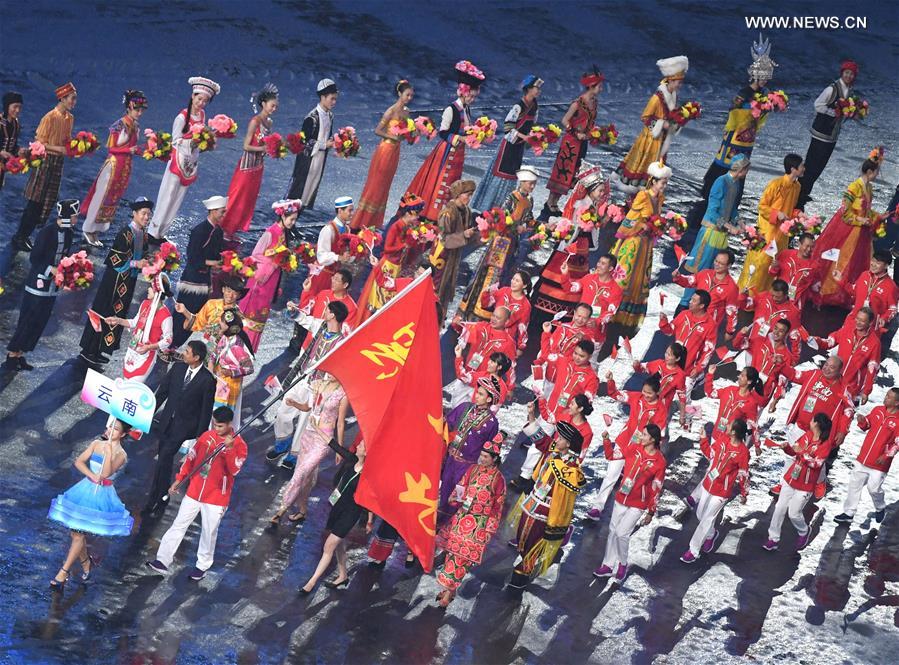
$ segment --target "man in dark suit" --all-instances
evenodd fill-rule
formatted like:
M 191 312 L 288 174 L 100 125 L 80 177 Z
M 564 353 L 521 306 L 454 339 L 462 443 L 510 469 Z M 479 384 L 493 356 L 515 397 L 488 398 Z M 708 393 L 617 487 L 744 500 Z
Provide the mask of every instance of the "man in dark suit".
M 207 351 L 204 342 L 191 340 L 183 353 L 183 363 L 176 364 L 165 376 L 155 394 L 158 408 L 155 418 L 159 439 L 158 456 L 151 491 L 143 513 L 162 513 L 169 502 L 163 499 L 170 485 L 175 455 L 185 441 L 194 440 L 209 428 L 215 393 L 216 381 L 212 374 L 204 367 Z

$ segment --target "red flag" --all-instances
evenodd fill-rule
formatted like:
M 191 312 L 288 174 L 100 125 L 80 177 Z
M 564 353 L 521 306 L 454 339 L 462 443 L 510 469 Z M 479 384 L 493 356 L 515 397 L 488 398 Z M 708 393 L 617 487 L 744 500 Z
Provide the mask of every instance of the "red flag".
M 611 426 L 613 421 L 612 417 L 608 414 L 607 413 L 603 413 L 603 419 L 607 428 Z
M 681 246 L 674 244 L 674 252 L 679 266 L 682 263 L 687 255 L 685 250 L 680 247 Z
M 381 517 L 395 527 L 421 562 L 425 571 L 430 571 L 433 563 L 437 505 L 441 466 L 445 450 L 440 369 L 439 329 L 436 312 L 436 298 L 428 272 L 413 282 L 400 294 L 355 330 L 318 365 L 340 380 L 358 421 L 366 447 L 366 460 L 355 497 L 358 503 Z
M 611 350 L 611 355 L 610 353 L 612 360 L 617 359 L 618 353 L 618 346 L 614 344 Z
M 768 447 L 780 447 L 780 444 L 769 438 L 764 438 L 763 441 L 764 445 Z
M 719 361 L 723 361 L 728 354 L 729 350 L 727 346 L 722 345 L 716 348 L 715 353 Z
M 624 349 L 631 358 L 633 358 L 632 348 L 631 346 L 630 339 L 626 337 L 621 337 L 621 344 Z
M 660 307 L 664 307 L 665 296 L 664 292 L 660 291 L 659 290 L 659 295 Z
M 98 313 L 91 309 L 90 308 L 87 312 L 90 324 L 97 333 L 101 332 L 101 326 L 103 319 Z

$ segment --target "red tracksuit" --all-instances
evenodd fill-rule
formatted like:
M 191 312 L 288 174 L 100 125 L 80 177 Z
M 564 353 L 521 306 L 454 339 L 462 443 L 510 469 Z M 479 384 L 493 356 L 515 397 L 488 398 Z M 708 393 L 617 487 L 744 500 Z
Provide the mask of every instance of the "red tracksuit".
M 607 382 L 607 391 L 609 396 L 621 403 L 629 404 L 629 415 L 625 427 L 619 434 L 615 441 L 620 451 L 624 450 L 625 446 L 638 441 L 642 432 L 648 424 L 655 423 L 663 432 L 667 425 L 668 417 L 668 407 L 661 398 L 652 403 L 648 402 L 640 392 L 636 391 L 620 392 L 612 379 Z M 621 453 L 618 455 L 607 459 L 622 459 Z
M 473 370 L 483 369 L 493 352 L 502 352 L 512 361 L 513 373 L 516 357 L 516 344 L 506 328 L 499 330 L 492 327 L 489 322 L 478 322 L 470 324 L 463 325 L 463 332 L 459 341 L 462 345 L 470 345 L 466 361 L 466 368 Z
M 237 436 L 231 446 L 227 447 L 201 470 L 191 478 L 186 495 L 198 502 L 220 506 L 227 506 L 230 500 L 234 477 L 238 474 L 247 456 L 247 447 L 242 437 Z M 185 478 L 214 450 L 223 442 L 224 438 L 210 430 L 200 435 L 175 477 L 178 483 Z
M 562 286 L 571 292 L 580 294 L 580 302 L 589 305 L 592 310 L 590 327 L 594 328 L 594 340 L 601 343 L 605 338 L 604 329 L 616 313 L 623 297 L 623 290 L 614 279 L 602 281 L 595 273 L 591 273 L 578 280 L 571 280 L 569 273 L 564 273 L 562 277 Z
M 705 290 L 711 295 L 711 302 L 708 308 L 708 312 L 718 324 L 726 320 L 725 331 L 729 334 L 734 334 L 736 327 L 740 294 L 738 286 L 730 275 L 726 275 L 721 281 L 717 279 L 714 269 L 705 269 L 694 275 L 687 275 L 675 272 L 673 276 L 674 283 L 689 288 Z
M 794 446 L 787 446 L 783 449 L 786 453 L 794 456 L 794 460 L 782 478 L 789 486 L 798 491 L 805 492 L 812 492 L 817 484 L 821 468 L 824 464 L 831 450 L 833 443 L 833 435 L 825 442 L 813 441 L 812 433 L 808 432 L 798 440 Z
M 745 445 L 734 443 L 729 438 L 716 440 L 713 444 L 704 437 L 700 439 L 700 449 L 703 455 L 710 460 L 708 470 L 702 482 L 703 488 L 712 495 L 728 499 L 734 497 L 734 489 L 738 487 L 741 494 L 745 497 L 748 491 L 749 471 L 749 450 Z
M 481 307 L 492 311 L 497 307 L 505 307 L 512 313 L 507 323 L 507 328 L 516 342 L 518 349 L 523 351 L 526 347 L 528 339 L 527 333 L 529 320 L 531 315 L 531 304 L 525 296 L 519 299 L 513 298 L 511 287 L 504 287 L 494 291 L 486 290 L 481 296 Z
M 768 273 L 777 276 L 788 284 L 788 298 L 795 302 L 800 309 L 809 297 L 809 292 L 821 281 L 824 265 L 821 261 L 812 258 L 804 259 L 799 256 L 797 249 L 788 249 L 779 253 L 776 258 L 777 268 L 773 264 Z
M 894 457 L 899 451 L 899 411 L 891 414 L 883 405 L 874 408 L 863 420 L 859 427 L 867 432 L 860 451 L 857 457 L 857 461 L 865 466 L 885 473 L 889 471 Z
M 850 395 L 854 397 L 860 394 L 869 395 L 873 387 L 873 383 L 878 371 L 881 354 L 881 345 L 879 337 L 872 329 L 867 334 L 859 335 L 855 329 L 855 324 L 854 320 L 847 323 L 840 329 L 821 342 L 827 350 L 837 346 L 837 354 L 843 362 L 843 376 L 848 388 Z
M 899 301 L 899 288 L 893 280 L 885 273 L 876 278 L 869 270 L 864 272 L 854 284 L 844 281 L 843 286 L 851 295 L 853 299 L 853 310 L 847 317 L 846 322 L 853 320 L 858 310 L 865 306 L 870 306 L 878 317 L 878 327 L 882 326 L 896 315 Z
M 599 379 L 589 362 L 582 366 L 577 366 L 570 358 L 560 357 L 556 360 L 547 364 L 553 367 L 555 379 L 552 391 L 548 400 L 548 409 L 555 415 L 556 419 L 567 419 L 567 407 L 570 401 L 578 394 L 583 393 L 592 401 L 596 394 L 599 383 Z
M 657 502 L 663 488 L 667 463 L 661 452 L 657 450 L 652 454 L 648 454 L 641 443 L 627 443 L 622 449 L 622 454 L 625 462 L 615 499 L 619 503 L 625 506 L 637 508 L 655 513 Z M 604 439 L 604 445 L 608 448 L 611 444 L 608 439 Z
M 801 389 L 789 414 L 786 424 L 795 424 L 808 433 L 813 415 L 820 412 L 826 414 L 832 421 L 832 438 L 838 434 L 847 432 L 854 410 L 846 385 L 842 378 L 827 379 L 820 369 L 797 372 L 792 366 L 784 367 L 783 374 L 792 381 L 801 384 Z
M 764 336 L 752 335 L 748 338 L 740 331 L 732 342 L 735 349 L 747 350 L 749 355 L 748 365 L 755 368 L 764 382 L 764 404 L 769 401 L 777 387 L 778 380 L 786 366 L 795 366 L 798 360 L 798 351 L 783 343 L 775 344 L 771 335 Z
M 717 323 L 710 314 L 695 315 L 686 309 L 676 316 L 672 324 L 666 319 L 660 321 L 659 330 L 666 335 L 674 335 L 676 341 L 685 346 L 687 353 L 685 366 L 688 375 L 699 374 L 706 367 L 711 356 L 714 351 L 717 338 Z

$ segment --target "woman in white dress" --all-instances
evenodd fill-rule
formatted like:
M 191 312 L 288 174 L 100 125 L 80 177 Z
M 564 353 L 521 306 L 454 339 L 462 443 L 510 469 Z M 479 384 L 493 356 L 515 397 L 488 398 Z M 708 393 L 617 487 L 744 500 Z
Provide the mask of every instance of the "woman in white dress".
M 171 157 L 161 182 L 152 221 L 149 227 L 149 233 L 152 241 L 162 242 L 179 211 L 188 187 L 196 180 L 198 173 L 199 148 L 191 137 L 190 127 L 195 124 L 206 125 L 206 117 L 205 108 L 215 95 L 220 92 L 220 85 L 210 79 L 202 77 L 192 77 L 187 81 L 192 87 L 192 94 L 189 106 L 181 111 L 174 120 L 172 131 L 172 150 Z

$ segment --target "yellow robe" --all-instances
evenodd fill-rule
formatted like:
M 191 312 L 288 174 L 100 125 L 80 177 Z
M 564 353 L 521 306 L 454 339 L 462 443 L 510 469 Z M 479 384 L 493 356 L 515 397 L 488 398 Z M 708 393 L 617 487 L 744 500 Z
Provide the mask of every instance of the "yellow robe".
M 666 119 L 670 110 L 677 107 L 676 102 L 676 93 L 672 94 L 675 104 L 673 108 L 669 109 L 667 103 L 662 101 L 658 93 L 654 93 L 650 98 L 641 115 L 641 120 L 644 126 L 627 155 L 616 170 L 621 181 L 626 185 L 636 187 L 641 187 L 645 185 L 648 179 L 648 168 L 651 163 L 659 160 L 663 144 L 669 132 L 676 130 L 673 126 L 667 130 L 661 127 L 660 122 Z
M 849 275 L 849 267 L 859 247 L 859 241 L 864 229 L 867 235 L 863 251 L 869 258 L 872 247 L 870 240 L 872 231 L 863 228 L 873 226 L 879 215 L 871 209 L 874 188 L 860 177 L 848 186 L 843 195 L 841 208 L 830 221 L 822 236 L 830 236 L 835 230 L 830 228 L 831 225 L 840 225 L 843 239 L 838 260 L 827 273 L 822 285 L 820 292 L 822 298 L 835 297 L 839 298 L 844 289 L 833 277 L 833 271 L 836 270 L 843 274 L 843 280 L 857 278 L 857 275 Z M 854 264 L 860 263 L 857 258 Z
M 797 203 L 801 186 L 798 181 L 792 181 L 789 175 L 784 175 L 769 182 L 764 191 L 758 205 L 758 227 L 769 244 L 774 239 L 779 252 L 787 248 L 789 237 L 779 229 L 778 213 L 782 212 L 788 217 L 792 217 Z M 739 289 L 749 288 L 750 295 L 754 296 L 770 288 L 773 278 L 768 272 L 773 259 L 763 249 L 749 251 L 746 256 L 743 269 L 738 282 Z

